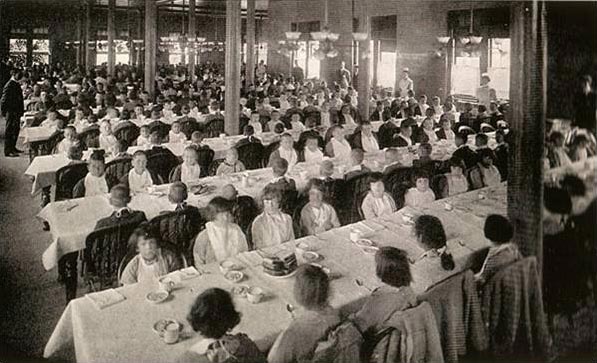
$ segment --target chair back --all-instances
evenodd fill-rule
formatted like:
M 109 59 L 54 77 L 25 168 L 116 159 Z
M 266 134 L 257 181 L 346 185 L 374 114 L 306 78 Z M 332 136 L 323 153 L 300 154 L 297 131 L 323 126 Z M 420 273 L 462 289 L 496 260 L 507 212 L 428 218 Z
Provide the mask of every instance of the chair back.
M 397 209 L 401 209 L 404 205 L 404 196 L 409 187 L 412 185 L 412 177 L 414 169 L 406 167 L 404 168 L 397 168 L 388 173 L 384 174 L 384 183 L 386 190 L 390 193 L 394 200 L 396 204 Z
M 444 362 L 440 344 L 440 338 L 433 312 L 428 302 L 422 302 L 418 306 L 394 313 L 384 324 L 384 328 L 370 342 L 366 342 L 364 351 L 366 356 L 370 357 L 369 362 L 382 363 L 407 362 L 435 362 L 440 363 Z M 367 351 L 372 348 L 372 352 Z
M 222 118 L 215 118 L 207 122 L 204 129 L 207 138 L 211 138 L 218 137 L 220 134 L 225 132 L 224 123 L 224 119 Z
M 135 223 L 121 224 L 100 229 L 93 231 L 87 236 L 83 253 L 82 270 L 84 278 L 92 290 L 101 290 L 113 286 L 118 277 L 118 271 L 120 263 L 127 253 L 129 243 L 129 239 L 138 224 L 136 221 Z
M 171 126 L 161 121 L 157 120 L 155 120 L 148 124 L 148 126 L 151 132 L 152 132 L 157 129 L 159 133 L 162 140 L 167 136 L 170 130 Z
M 181 122 L 180 124 L 181 126 L 181 130 L 185 135 L 188 141 L 189 139 L 190 141 L 193 132 L 197 131 L 201 128 L 200 127 L 199 123 L 193 119 L 185 119 L 187 120 Z
M 356 222 L 360 220 L 359 211 L 358 213 L 359 205 L 359 197 L 367 192 L 369 188 L 369 173 L 362 173 L 351 177 L 345 180 L 345 185 L 347 197 L 345 198 L 346 202 L 345 208 L 349 209 L 344 211 L 347 218 L 347 223 L 352 223 Z
M 213 161 L 215 153 L 211 148 L 203 147 L 205 148 L 200 148 L 198 151 L 198 164 L 200 165 L 201 169 L 201 176 L 203 177 L 208 175 L 209 173 L 209 169 Z
M 109 181 L 109 184 L 114 185 L 119 184 L 123 177 L 128 174 L 132 167 L 132 158 L 128 157 L 123 158 L 117 158 L 112 160 L 106 164 L 105 171 L 105 176 L 107 181 Z
M 263 155 L 263 165 L 267 165 L 269 162 L 270 155 L 276 150 L 279 148 L 280 142 L 281 141 L 276 141 L 269 144 L 264 148 Z
M 550 337 L 543 305 L 542 289 L 537 269 L 537 262 L 535 256 L 530 256 L 505 266 L 495 273 L 483 287 L 482 292 L 482 312 L 485 323 L 489 330 L 489 351 L 494 357 L 512 361 L 525 357 L 530 361 L 548 357 L 550 342 Z
M 162 241 L 166 241 L 176 246 L 190 263 L 193 264 L 193 253 L 192 249 L 196 236 L 204 227 L 206 222 L 202 217 L 197 208 L 186 208 L 183 210 L 164 213 L 155 217 L 148 222 L 152 229 L 159 233 Z
M 468 135 L 471 135 L 477 133 L 471 127 L 464 125 L 458 127 L 458 132 L 461 133 Z
M 149 155 L 147 163 L 147 169 L 153 174 L 158 176 L 162 180 L 159 182 L 163 183 L 169 181 L 169 177 L 172 170 L 180 163 L 177 157 L 171 153 L 167 152 L 157 152 Z
M 280 202 L 280 209 L 285 213 L 292 215 L 293 212 L 300 194 L 298 192 L 296 189 L 289 189 L 287 190 L 282 191 L 282 199 Z
M 70 164 L 61 168 L 56 171 L 56 182 L 55 201 L 59 201 L 73 198 L 73 190 L 75 186 L 80 180 L 84 179 L 88 172 L 87 163 L 83 162 L 80 163 Z
M 485 133 L 495 132 L 495 128 L 488 123 L 486 122 L 482 122 L 480 126 L 480 132 Z
M 81 144 L 85 150 L 89 148 L 99 148 L 99 138 L 100 132 L 99 127 L 94 125 L 87 128 L 78 134 L 78 138 Z
M 264 147 L 261 143 L 255 143 L 251 142 L 245 144 L 238 147 L 237 148 L 240 161 L 244 164 L 246 169 L 250 170 L 259 169 L 263 167 L 263 163 Z
M 208 167 L 207 172 L 209 176 L 215 176 L 220 165 L 226 159 L 215 159 L 210 163 Z
M 238 224 L 246 235 L 250 230 L 251 225 L 256 216 L 260 214 L 257 204 L 253 198 L 249 196 L 238 196 L 235 204 L 233 207 L 232 213 L 235 223 Z
M 54 153 L 56 149 L 58 144 L 64 139 L 64 135 L 62 131 L 57 131 L 47 139 L 29 143 L 29 147 L 30 161 L 37 156 L 50 155 Z
M 136 141 L 140 134 L 140 128 L 132 122 L 128 121 L 127 120 L 126 125 L 118 127 L 114 134 L 117 139 L 125 142 L 128 147 L 132 146 Z
M 418 296 L 418 301 L 427 301 L 432 307 L 438 327 L 444 359 L 448 363 L 457 363 L 460 357 L 470 352 L 481 352 L 486 350 L 488 346 L 488 340 L 487 331 L 482 318 L 480 304 L 472 271 L 468 270 L 452 276 L 438 283 L 424 293 Z

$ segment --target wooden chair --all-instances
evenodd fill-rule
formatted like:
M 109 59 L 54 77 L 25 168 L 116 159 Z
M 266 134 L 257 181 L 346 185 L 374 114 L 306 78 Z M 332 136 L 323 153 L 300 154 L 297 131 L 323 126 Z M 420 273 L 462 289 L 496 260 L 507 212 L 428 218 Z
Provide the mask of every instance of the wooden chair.
M 185 135 L 189 141 L 191 137 L 193 132 L 197 131 L 201 128 L 200 127 L 199 123 L 193 119 L 185 119 L 187 120 L 181 122 L 180 124 L 181 126 L 181 130 Z
M 170 130 L 171 126 L 161 121 L 157 120 L 152 122 L 148 125 L 150 132 L 152 132 L 157 129 L 159 133 L 161 138 L 164 139 L 167 137 L 168 133 Z
M 345 185 L 347 198 L 345 198 L 347 202 L 345 206 L 346 209 L 342 212 L 346 219 L 346 223 L 352 223 L 356 222 L 360 220 L 358 209 L 359 207 L 358 202 L 359 196 L 365 193 L 369 190 L 369 173 L 362 173 L 349 178 L 345 180 L 346 186 Z
M 132 146 L 136 141 L 140 134 L 140 128 L 132 122 L 127 121 L 125 125 L 118 125 L 116 130 L 115 130 L 114 134 L 117 139 L 125 142 L 128 147 Z
M 61 168 L 56 171 L 56 182 L 55 201 L 59 201 L 73 198 L 73 190 L 75 186 L 80 180 L 84 179 L 88 172 L 87 163 L 83 162 L 80 163 L 70 164 Z
M 215 153 L 213 149 L 206 147 L 202 147 L 204 148 L 199 148 L 197 153 L 198 155 L 198 164 L 200 165 L 201 169 L 201 175 L 202 177 L 210 175 L 209 174 L 209 168 L 211 165 L 213 161 Z
M 237 148 L 240 161 L 244 164 L 246 169 L 249 170 L 259 169 L 263 167 L 264 163 L 264 158 L 263 158 L 265 147 L 260 143 L 247 143 Z
M 168 250 L 174 253 L 177 257 L 180 262 L 180 267 L 185 268 L 189 266 L 187 259 L 182 251 L 174 245 L 164 241 L 160 241 L 160 248 Z M 125 268 L 130 261 L 134 258 L 137 253 L 130 245 L 129 250 L 123 258 L 120 263 L 118 269 L 117 277 L 118 285 L 122 285 L 122 274 Z
M 129 172 L 132 168 L 132 158 L 127 157 L 125 158 L 117 158 L 107 163 L 105 167 L 105 174 L 106 180 L 113 185 L 118 184 Z
M 249 234 L 251 227 L 253 221 L 259 213 L 259 209 L 256 202 L 252 197 L 248 196 L 238 196 L 235 202 L 232 210 L 232 214 L 235 222 L 243 231 L 246 235 L 250 235 Z M 252 250 L 252 245 L 250 246 Z
M 133 223 L 129 224 L 122 224 L 104 228 L 93 231 L 86 237 L 85 248 L 79 255 L 82 267 L 81 274 L 91 291 L 98 291 L 113 286 L 117 279 L 118 268 L 121 261 L 126 254 L 130 237 L 139 223 Z M 67 302 L 76 297 L 77 283 L 77 275 L 76 271 L 77 267 L 76 260 L 77 253 L 72 253 L 75 257 L 68 266 L 65 284 Z
M 156 152 L 149 155 L 147 163 L 147 168 L 150 172 L 159 177 L 161 183 L 169 182 L 169 176 L 171 172 L 179 163 L 179 159 L 175 155 L 170 152 Z
M 29 143 L 29 148 L 30 162 L 37 156 L 49 155 L 53 154 L 57 146 L 64 138 L 63 131 L 57 131 L 48 138 L 49 139 Z
M 87 128 L 78 134 L 78 138 L 81 144 L 85 150 L 89 148 L 99 148 L 99 137 L 100 133 L 99 126 L 94 125 Z
M 279 148 L 280 142 L 281 141 L 275 141 L 266 146 L 265 147 L 263 153 L 263 165 L 268 165 L 270 156 L 273 152 Z
M 192 250 L 196 236 L 204 227 L 206 222 L 199 212 L 198 208 L 187 208 L 181 211 L 174 211 L 161 214 L 155 217 L 148 222 L 151 227 L 158 232 L 161 238 L 162 242 L 167 242 L 175 246 L 184 255 L 186 260 L 193 264 L 193 255 Z
M 215 118 L 207 122 L 204 129 L 207 138 L 211 138 L 218 137 L 220 134 L 225 132 L 224 123 L 224 119 L 222 118 Z
M 215 159 L 209 164 L 208 171 L 208 175 L 211 176 L 215 176 L 218 168 L 222 162 L 224 162 L 225 159 Z
M 392 196 L 396 204 L 397 209 L 401 209 L 404 205 L 404 196 L 406 192 L 412 184 L 412 177 L 414 169 L 406 167 L 404 168 L 399 168 L 395 169 L 388 173 L 384 174 L 384 184 L 386 189 Z

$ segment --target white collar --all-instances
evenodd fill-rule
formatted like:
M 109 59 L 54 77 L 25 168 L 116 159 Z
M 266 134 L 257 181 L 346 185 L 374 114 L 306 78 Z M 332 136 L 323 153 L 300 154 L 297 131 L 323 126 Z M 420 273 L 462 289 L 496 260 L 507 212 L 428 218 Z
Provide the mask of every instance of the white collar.
M 189 350 L 190 351 L 194 352 L 200 355 L 204 355 L 208 350 L 211 345 L 216 342 L 217 342 L 217 340 L 212 338 L 203 338 L 198 342 L 190 347 Z

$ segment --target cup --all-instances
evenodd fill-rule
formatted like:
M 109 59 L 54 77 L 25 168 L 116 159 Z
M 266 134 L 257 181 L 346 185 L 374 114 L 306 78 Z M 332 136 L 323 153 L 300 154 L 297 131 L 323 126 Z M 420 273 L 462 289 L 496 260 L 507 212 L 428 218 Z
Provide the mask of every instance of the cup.
M 244 175 L 241 178 L 241 185 L 244 187 L 248 187 L 249 182 L 248 180 L 248 176 Z
M 169 293 L 173 290 L 176 284 L 173 280 L 168 277 L 167 277 L 159 280 L 159 286 L 160 290 L 165 291 Z
M 257 287 L 251 287 L 247 293 L 247 297 L 248 301 L 254 304 L 255 304 L 259 303 L 262 299 L 264 295 L 264 291 L 261 288 Z
M 453 210 L 453 206 L 450 203 L 446 202 L 444 204 L 444 209 L 448 211 L 449 211 Z
M 220 133 L 219 136 L 220 139 L 224 139 L 226 136 L 226 134 L 224 133 Z
M 350 235 L 350 240 L 354 242 L 362 238 L 363 234 L 361 231 L 357 230 L 351 230 Z
M 163 338 L 165 343 L 169 344 L 173 344 L 177 342 L 179 338 L 180 332 L 180 327 L 179 323 L 175 322 L 170 322 L 165 328 Z
M 484 192 L 479 192 L 478 197 L 479 200 L 481 200 L 485 199 L 486 196 Z

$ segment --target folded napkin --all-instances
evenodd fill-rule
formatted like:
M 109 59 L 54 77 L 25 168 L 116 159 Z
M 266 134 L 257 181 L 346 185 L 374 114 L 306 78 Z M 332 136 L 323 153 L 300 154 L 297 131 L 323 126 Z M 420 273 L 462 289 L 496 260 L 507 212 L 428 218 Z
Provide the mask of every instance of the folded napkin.
M 92 293 L 86 294 L 85 297 L 91 301 L 98 310 L 101 310 L 125 300 L 126 298 L 121 294 L 114 289 L 108 289 L 103 291 Z
M 188 280 L 199 276 L 202 274 L 193 266 L 192 266 L 180 270 L 176 272 L 181 281 Z

